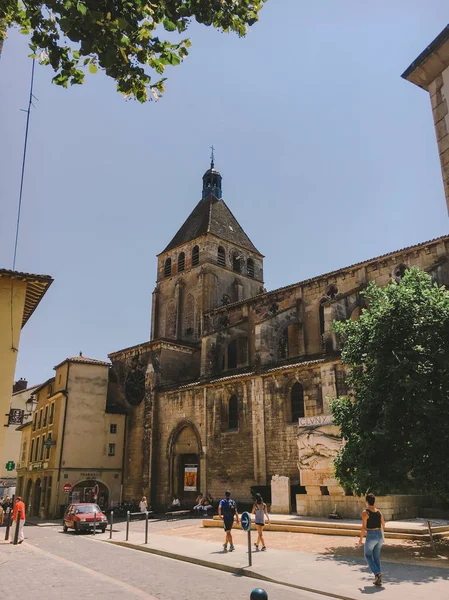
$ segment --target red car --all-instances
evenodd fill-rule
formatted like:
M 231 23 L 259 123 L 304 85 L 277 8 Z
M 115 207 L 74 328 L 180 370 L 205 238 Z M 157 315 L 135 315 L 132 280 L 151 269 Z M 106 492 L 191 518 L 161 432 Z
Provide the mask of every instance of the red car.
M 77 504 L 70 504 L 67 508 L 63 518 L 63 530 L 66 534 L 69 528 L 73 528 L 76 533 L 88 530 L 93 530 L 95 525 L 96 530 L 100 530 L 103 534 L 105 532 L 107 525 L 107 518 L 97 504 L 89 503 L 81 503 Z

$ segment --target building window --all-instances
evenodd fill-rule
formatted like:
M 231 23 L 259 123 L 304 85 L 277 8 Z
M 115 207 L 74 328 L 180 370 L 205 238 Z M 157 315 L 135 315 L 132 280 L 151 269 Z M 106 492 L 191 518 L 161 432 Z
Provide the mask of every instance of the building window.
M 31 462 L 33 461 L 33 457 L 34 445 L 35 440 L 33 439 L 31 442 L 30 450 L 30 454 L 29 461 Z
M 247 261 L 247 273 L 249 277 L 254 278 L 254 263 L 253 259 L 249 258 Z
M 34 413 L 33 422 L 33 431 L 36 431 L 37 416 L 37 412 Z
M 50 407 L 49 424 L 53 424 L 54 418 L 54 412 L 55 406 L 54 402 L 52 403 L 51 403 Z
M 110 433 L 112 434 L 116 434 L 117 432 L 117 424 L 110 424 Z
M 45 444 L 45 440 L 46 438 L 44 434 L 42 437 L 41 451 L 40 456 L 40 457 L 41 462 L 44 458 Z
M 241 256 L 234 253 L 232 261 L 233 267 L 233 271 L 236 272 L 240 273 L 241 271 Z
M 237 367 L 237 340 L 233 340 L 228 344 L 227 351 L 227 368 L 229 369 L 233 369 Z
M 178 272 L 181 272 L 185 270 L 185 253 L 183 252 L 181 252 L 178 258 Z
M 108 449 L 108 456 L 115 456 L 115 452 L 116 444 L 114 443 L 110 443 Z
M 327 302 L 327 298 L 323 298 L 320 302 L 319 311 L 319 318 L 320 332 L 320 336 L 323 336 L 325 331 L 325 322 L 324 307 L 324 303 Z
M 46 459 L 47 461 L 50 457 L 51 446 L 49 445 L 47 445 L 46 448 Z M 47 439 L 47 441 L 51 440 L 52 436 L 51 432 L 49 432 Z
M 236 395 L 232 395 L 229 401 L 228 414 L 228 430 L 238 430 L 238 400 Z
M 25 440 L 22 445 L 22 449 L 21 462 L 24 463 L 26 459 L 26 453 L 27 445 L 27 441 Z
M 399 283 L 401 281 L 405 274 L 407 270 L 407 266 L 403 264 L 400 264 L 394 269 L 393 274 L 394 279 Z
M 171 258 L 167 258 L 165 262 L 164 271 L 164 276 L 167 277 L 171 276 L 172 265 L 171 264 Z
M 305 417 L 304 395 L 303 386 L 297 381 L 293 386 L 291 390 L 291 422 L 297 422 L 299 418 Z
M 34 459 L 35 463 L 38 459 L 39 453 L 39 437 L 37 437 L 36 440 L 35 450 Z
M 39 414 L 38 429 L 40 429 L 42 425 L 42 419 L 43 413 L 43 409 L 40 409 Z
M 225 251 L 223 247 L 219 246 L 218 248 L 217 255 L 217 261 L 218 265 L 225 267 L 226 265 L 226 260 Z
M 45 408 L 43 424 L 43 427 L 46 427 L 48 418 L 48 404 Z
M 48 397 L 52 396 L 53 392 L 53 385 L 51 382 L 48 386 L 47 391 L 47 397 Z
M 197 246 L 195 246 L 192 251 L 192 266 L 195 266 L 199 264 L 199 247 Z

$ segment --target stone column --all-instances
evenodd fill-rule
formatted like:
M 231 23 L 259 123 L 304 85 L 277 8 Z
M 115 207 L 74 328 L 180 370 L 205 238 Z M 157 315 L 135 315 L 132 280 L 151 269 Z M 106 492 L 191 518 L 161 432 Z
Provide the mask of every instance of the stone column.
M 285 476 L 273 475 L 271 481 L 271 513 L 278 514 L 290 514 L 291 512 L 290 478 Z
M 265 434 L 264 401 L 264 383 L 262 377 L 257 377 L 251 380 L 252 430 L 253 451 L 254 461 L 254 479 L 257 485 L 265 485 L 267 477 L 266 445 Z

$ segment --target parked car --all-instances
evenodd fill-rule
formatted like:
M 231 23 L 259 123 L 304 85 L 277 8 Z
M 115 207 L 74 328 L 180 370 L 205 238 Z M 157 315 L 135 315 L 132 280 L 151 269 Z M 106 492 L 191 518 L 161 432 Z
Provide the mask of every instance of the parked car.
M 94 530 L 94 524 L 97 529 L 104 533 L 107 526 L 107 518 L 97 504 L 89 503 L 69 504 L 63 518 L 63 530 L 66 534 L 69 528 L 73 528 L 76 533 L 87 530 Z

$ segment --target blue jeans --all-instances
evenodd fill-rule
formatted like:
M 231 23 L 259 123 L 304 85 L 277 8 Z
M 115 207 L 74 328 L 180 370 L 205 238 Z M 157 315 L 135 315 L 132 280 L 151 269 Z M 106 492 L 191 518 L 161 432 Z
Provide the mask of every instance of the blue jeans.
M 381 573 L 380 554 L 384 539 L 382 530 L 367 530 L 366 534 L 366 538 L 364 546 L 364 552 L 365 558 L 370 569 L 374 575 Z

